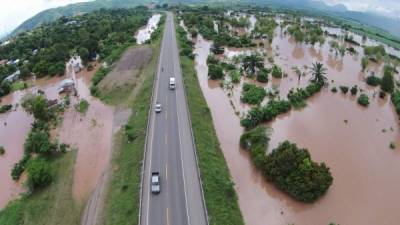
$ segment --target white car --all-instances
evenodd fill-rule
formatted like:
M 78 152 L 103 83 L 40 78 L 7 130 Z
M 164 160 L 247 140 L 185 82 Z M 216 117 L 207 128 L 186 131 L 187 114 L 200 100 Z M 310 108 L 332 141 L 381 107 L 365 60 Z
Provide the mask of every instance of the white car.
M 160 113 L 162 111 L 162 107 L 160 103 L 156 103 L 155 106 L 155 111 L 156 113 Z

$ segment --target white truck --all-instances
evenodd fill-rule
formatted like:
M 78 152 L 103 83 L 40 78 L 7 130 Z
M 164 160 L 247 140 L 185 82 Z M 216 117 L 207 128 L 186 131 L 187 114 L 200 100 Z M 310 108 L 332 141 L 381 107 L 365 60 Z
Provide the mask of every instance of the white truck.
M 175 77 L 170 77 L 169 80 L 169 89 L 174 90 L 176 86 L 176 82 Z

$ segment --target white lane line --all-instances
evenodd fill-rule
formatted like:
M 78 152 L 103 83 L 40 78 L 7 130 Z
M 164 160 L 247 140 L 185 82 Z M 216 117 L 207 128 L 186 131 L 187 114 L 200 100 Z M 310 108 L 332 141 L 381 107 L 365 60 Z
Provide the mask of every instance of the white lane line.
M 178 131 L 180 151 L 181 165 L 182 175 L 184 186 L 185 204 L 187 219 L 188 225 L 190 225 L 190 220 L 189 216 L 187 198 L 186 183 L 185 174 L 183 166 L 182 148 L 181 137 L 181 132 L 179 128 L 180 121 L 179 117 L 179 113 L 177 101 L 175 101 L 176 105 L 176 110 L 178 122 Z M 175 70 L 175 64 L 173 64 L 173 73 L 176 77 Z M 175 94 L 176 100 L 178 99 L 177 92 L 177 87 L 175 90 Z M 177 46 L 173 45 L 173 49 L 174 53 L 176 52 Z M 172 30 L 171 35 L 172 40 L 174 40 L 173 38 L 174 30 Z M 172 29 L 174 28 L 174 24 L 173 22 L 171 23 Z M 183 85 L 181 85 L 181 88 L 183 88 Z M 174 57 L 176 55 L 174 54 L 173 54 Z M 178 58 L 179 60 L 179 56 L 178 54 Z
M 165 172 L 166 182 L 168 179 L 168 165 L 166 162 L 165 168 Z
M 160 54 L 158 69 L 155 82 L 156 82 L 156 86 L 155 90 L 153 90 L 155 93 L 154 97 L 155 97 L 151 103 L 151 107 L 153 107 L 154 103 L 157 101 L 158 97 L 158 92 L 160 76 L 161 67 L 162 61 L 162 57 L 165 46 L 164 42 L 165 36 L 165 32 L 164 32 Z M 153 115 L 152 118 L 152 122 L 151 126 L 152 134 L 150 143 L 149 147 L 150 147 L 149 151 L 150 156 L 149 160 L 148 175 L 149 173 L 148 178 L 152 177 L 151 176 L 152 156 L 153 150 L 152 146 L 153 146 L 154 137 L 155 129 L 154 130 L 155 124 L 155 116 Z M 150 198 L 150 193 L 147 193 L 147 200 L 146 219 L 146 225 L 149 225 L 149 218 Z M 151 114 L 153 114 L 154 114 L 154 110 L 151 110 Z M 148 181 L 143 181 L 146 182 L 150 182 Z M 146 191 L 150 191 L 150 189 Z

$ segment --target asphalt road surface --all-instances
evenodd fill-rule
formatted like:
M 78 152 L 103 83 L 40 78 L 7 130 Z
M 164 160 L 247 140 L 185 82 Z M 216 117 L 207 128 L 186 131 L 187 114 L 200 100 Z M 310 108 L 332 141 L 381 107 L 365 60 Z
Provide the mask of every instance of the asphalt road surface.
M 156 113 L 152 110 L 150 116 L 149 129 L 146 146 L 147 146 L 145 159 L 140 220 L 140 225 L 206 225 L 207 223 L 199 177 L 199 172 L 196 165 L 196 159 L 183 84 L 179 60 L 173 17 L 171 13 L 167 13 L 165 30 L 162 42 L 157 75 L 153 92 L 153 101 L 152 106 L 154 106 L 156 101 L 162 104 L 162 113 Z M 159 172 L 161 179 L 161 192 L 158 194 L 151 194 L 150 185 L 151 172 Z M 176 81 L 176 90 L 169 90 L 169 77 L 175 77 Z

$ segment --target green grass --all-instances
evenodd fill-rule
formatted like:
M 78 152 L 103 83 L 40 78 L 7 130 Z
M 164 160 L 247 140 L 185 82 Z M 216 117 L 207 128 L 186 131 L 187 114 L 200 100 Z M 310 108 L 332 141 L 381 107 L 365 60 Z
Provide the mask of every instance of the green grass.
M 227 225 L 240 225 L 244 224 L 243 218 L 238 205 L 237 197 L 229 171 L 217 137 L 214 128 L 211 114 L 200 88 L 194 66 L 194 61 L 186 56 L 181 56 L 180 59 L 184 83 L 187 93 L 189 107 L 192 123 L 201 176 L 203 181 L 203 186 L 206 204 L 210 221 L 210 224 Z
M 74 225 L 79 224 L 81 213 L 83 209 L 83 204 L 74 201 L 72 195 L 73 171 L 76 155 L 76 151 L 70 151 L 50 161 L 51 168 L 54 174 L 54 179 L 51 185 L 43 189 L 36 192 L 29 196 L 25 196 L 18 200 L 12 202 L 0 212 L 0 225 L 17 225 L 21 224 L 26 225 L 52 225 L 56 224 L 69 225 Z
M 16 82 L 12 83 L 11 90 L 14 91 L 26 89 L 28 86 L 25 82 L 21 81 Z
M 156 70 L 159 53 L 161 37 L 159 37 L 150 45 L 153 49 L 153 57 L 147 68 L 141 70 L 140 76 L 146 77 L 141 85 L 136 87 L 138 91 L 136 95 L 134 90 L 127 91 L 123 94 L 119 91 L 114 92 L 110 96 L 101 98 L 111 104 L 116 104 L 120 103 L 117 98 L 122 97 L 130 99 L 125 105 L 132 107 L 132 113 L 125 127 L 118 132 L 114 137 L 112 165 L 113 170 L 110 179 L 104 208 L 103 219 L 105 225 L 137 224 L 138 220 L 141 174 L 141 163 L 143 159 L 147 123 L 148 119 L 148 111 L 151 103 L 151 99 L 154 77 Z

